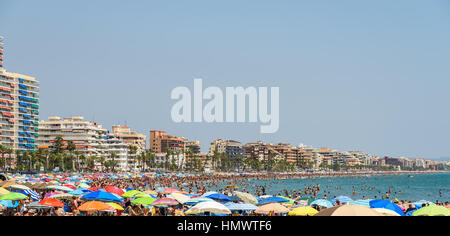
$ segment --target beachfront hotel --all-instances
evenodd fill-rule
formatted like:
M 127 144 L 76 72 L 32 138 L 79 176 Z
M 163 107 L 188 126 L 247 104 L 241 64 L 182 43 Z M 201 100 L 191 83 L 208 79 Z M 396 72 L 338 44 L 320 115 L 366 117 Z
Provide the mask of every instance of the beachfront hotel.
M 50 116 L 48 121 L 39 121 L 39 148 L 47 149 L 51 149 L 53 146 L 57 137 L 61 137 L 63 140 L 63 149 L 67 148 L 69 140 L 75 144 L 75 150 L 87 157 L 96 157 L 98 160 L 102 158 L 106 161 L 115 159 L 113 160 L 117 162 L 117 168 L 124 170 L 134 169 L 134 166 L 128 166 L 128 144 L 124 142 L 114 135 L 109 133 L 107 129 L 103 128 L 101 124 L 95 122 L 85 121 L 82 116 L 74 116 L 70 118 L 62 118 L 55 116 Z M 100 167 L 97 160 L 97 167 Z
M 4 58 L 3 37 L 0 36 L 0 108 L 1 112 L 0 131 L 0 144 L 15 151 L 34 151 L 36 148 L 36 140 L 38 136 L 39 106 L 39 82 L 33 77 L 17 73 L 8 72 L 4 68 Z

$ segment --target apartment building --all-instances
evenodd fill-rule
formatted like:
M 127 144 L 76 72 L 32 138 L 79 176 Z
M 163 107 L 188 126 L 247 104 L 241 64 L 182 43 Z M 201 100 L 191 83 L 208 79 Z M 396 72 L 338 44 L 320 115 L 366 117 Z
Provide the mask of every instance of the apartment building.
M 3 39 L 0 35 L 0 110 L 1 114 L 0 121 L 0 143 L 5 146 L 13 150 L 28 151 L 33 151 L 37 148 L 36 140 L 38 136 L 39 106 L 39 82 L 33 77 L 21 74 L 6 71 L 3 66 L 4 59 L 3 54 Z M 11 158 L 9 161 L 14 162 Z
M 167 150 L 173 151 L 174 152 L 182 152 L 185 150 L 185 146 L 186 140 L 182 137 L 180 137 L 169 135 L 164 131 L 155 130 L 151 130 L 150 133 L 150 141 L 149 139 L 150 146 L 150 150 L 154 152 L 155 153 L 160 153 L 167 152 Z
M 212 156 L 215 152 L 220 153 L 226 153 L 229 158 L 233 159 L 244 156 L 244 150 L 243 146 L 240 142 L 232 140 L 225 140 L 219 139 L 214 141 L 213 141 L 210 146 L 210 152 L 209 152 Z
M 101 124 L 95 122 L 85 121 L 82 116 L 75 116 L 68 118 L 61 118 L 57 116 L 50 116 L 47 121 L 39 121 L 39 136 L 38 140 L 39 148 L 49 149 L 53 148 L 56 137 L 61 137 L 63 140 L 63 144 L 62 148 L 66 148 L 69 141 L 73 142 L 77 151 L 87 157 L 95 156 L 99 159 L 104 158 L 106 162 L 113 159 L 119 163 L 117 167 L 124 170 L 128 170 L 128 145 L 113 135 L 109 133 L 107 129 L 103 128 Z M 99 167 L 99 162 L 95 164 Z

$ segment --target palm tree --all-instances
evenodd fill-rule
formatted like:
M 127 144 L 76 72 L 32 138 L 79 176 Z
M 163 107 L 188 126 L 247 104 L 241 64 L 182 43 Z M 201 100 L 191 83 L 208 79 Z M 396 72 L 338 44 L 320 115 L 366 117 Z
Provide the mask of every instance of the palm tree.
M 102 156 L 98 159 L 101 165 L 101 170 L 103 173 L 104 168 L 105 158 L 106 157 Z
M 112 168 L 112 172 L 116 171 L 115 170 L 115 166 L 116 167 L 118 163 L 115 161 L 115 158 L 117 158 L 117 156 L 116 152 L 112 152 L 110 155 L 111 160 L 111 164 L 110 162 Z

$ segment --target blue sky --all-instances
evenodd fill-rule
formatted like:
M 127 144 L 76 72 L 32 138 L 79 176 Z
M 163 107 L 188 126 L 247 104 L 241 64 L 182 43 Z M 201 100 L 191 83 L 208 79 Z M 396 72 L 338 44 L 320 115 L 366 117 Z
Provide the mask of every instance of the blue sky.
M 339 1 L 234 1 L 129 1 L 50 1 L 0 0 L 0 34 L 5 37 L 5 66 L 7 70 L 35 76 L 41 82 L 41 120 L 51 115 L 66 116 L 78 115 L 100 122 L 108 129 L 114 124 L 126 124 L 147 135 L 150 129 L 161 129 L 177 135 L 200 140 L 203 151 L 207 151 L 210 142 L 217 138 L 235 139 L 245 143 L 254 141 L 303 143 L 319 147 L 326 146 L 341 150 L 359 150 L 378 155 L 437 158 L 450 156 L 448 149 L 450 122 L 450 4 L 448 0 L 424 1 L 420 0 L 376 1 L 343 0 Z M 175 124 L 170 117 L 170 110 L 175 101 L 170 100 L 170 91 L 177 86 L 193 87 L 193 78 L 202 78 L 205 86 L 256 86 L 280 86 L 280 130 L 274 134 L 259 134 L 259 124 Z

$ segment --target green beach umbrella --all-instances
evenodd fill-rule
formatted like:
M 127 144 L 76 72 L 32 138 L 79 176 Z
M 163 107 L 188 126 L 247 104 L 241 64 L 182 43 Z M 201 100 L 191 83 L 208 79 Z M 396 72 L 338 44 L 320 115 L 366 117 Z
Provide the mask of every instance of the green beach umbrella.
M 6 194 L 5 194 L 1 196 L 0 195 L 0 200 L 11 200 L 15 201 L 20 200 L 27 199 L 29 198 L 25 195 L 20 193 L 15 192 L 11 192 Z
M 149 205 L 153 203 L 156 199 L 151 197 L 140 197 L 142 198 L 138 198 L 131 201 L 131 203 L 137 204 L 140 205 Z
M 143 192 L 135 190 L 130 190 L 132 191 L 128 191 L 123 194 L 122 197 L 126 198 L 130 198 L 137 194 L 139 194 L 143 193 Z
M 432 205 L 434 206 L 430 206 L 424 207 L 412 213 L 414 214 L 411 215 L 416 216 L 450 216 L 450 210 L 447 209 L 447 208 L 440 206 Z

